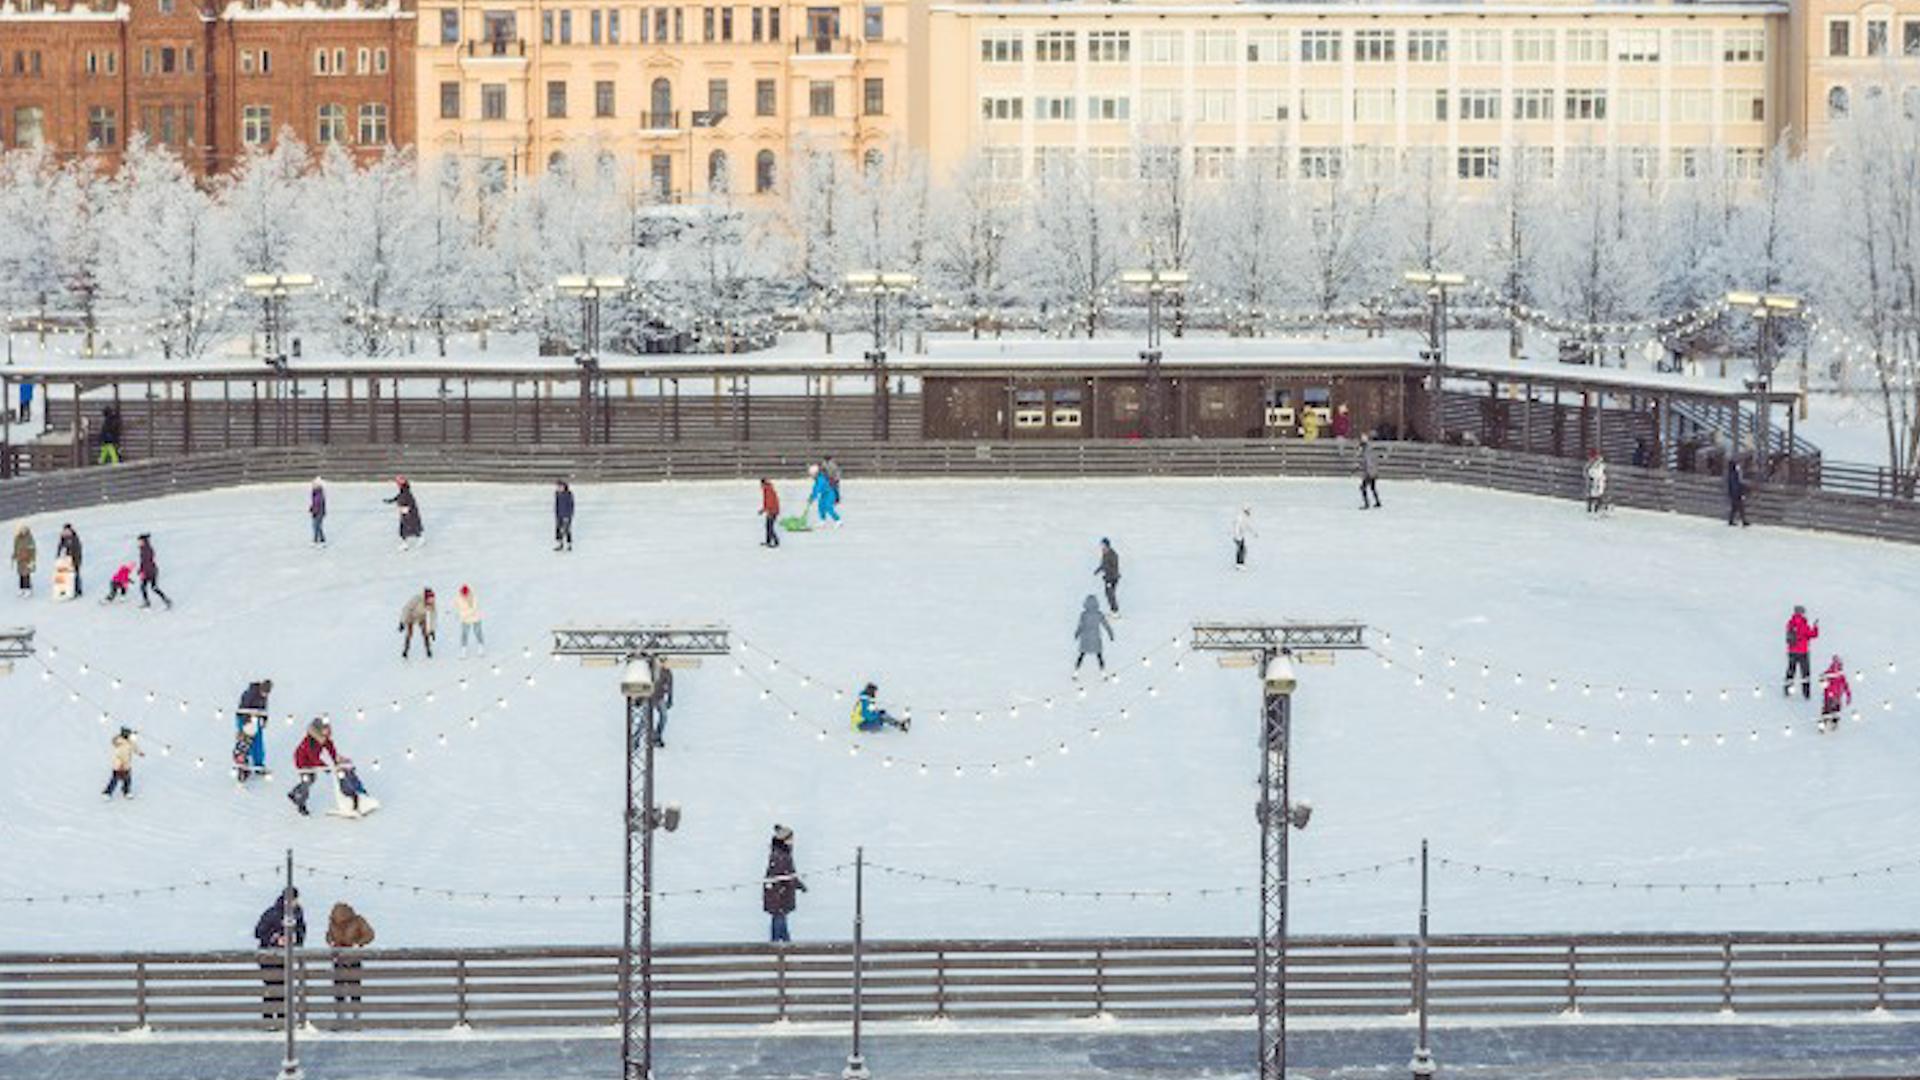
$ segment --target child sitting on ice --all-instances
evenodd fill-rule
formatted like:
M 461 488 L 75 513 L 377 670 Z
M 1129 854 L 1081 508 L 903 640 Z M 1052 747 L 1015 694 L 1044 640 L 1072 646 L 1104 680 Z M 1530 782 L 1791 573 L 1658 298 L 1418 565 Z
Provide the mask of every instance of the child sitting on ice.
M 897 719 L 876 704 L 877 686 L 873 683 L 867 683 L 859 695 L 851 715 L 854 728 L 861 732 L 880 732 L 891 726 L 904 732 L 910 730 L 910 719 Z
M 134 564 L 126 563 L 119 566 L 111 578 L 109 592 L 101 603 L 110 603 L 120 597 L 129 595 L 130 585 L 135 569 Z

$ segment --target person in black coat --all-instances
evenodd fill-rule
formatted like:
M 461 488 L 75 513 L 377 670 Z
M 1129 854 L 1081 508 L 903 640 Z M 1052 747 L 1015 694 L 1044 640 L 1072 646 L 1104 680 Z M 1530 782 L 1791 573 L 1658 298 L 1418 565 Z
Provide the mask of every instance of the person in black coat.
M 99 439 L 100 445 L 97 463 L 103 465 L 120 463 L 121 459 L 119 448 L 122 438 L 122 422 L 118 407 L 108 404 L 103 413 Z
M 83 549 L 81 540 L 71 524 L 63 524 L 56 548 L 56 557 L 65 556 L 71 559 L 74 575 L 74 596 L 77 598 L 83 595 L 81 570 Z
M 149 590 L 160 598 L 169 610 L 172 606 L 171 600 L 160 588 L 160 578 L 155 555 L 149 534 L 143 533 L 138 536 L 138 546 L 140 589 L 142 600 L 142 607 L 150 607 Z
M 288 902 L 292 905 L 292 944 L 296 947 L 304 946 L 306 926 L 297 888 L 289 887 L 281 893 L 270 907 L 263 912 L 256 922 L 254 933 L 259 949 L 273 952 L 272 957 L 263 956 L 259 962 L 265 987 L 263 1019 L 278 1020 L 284 1016 L 285 984 L 284 958 L 279 953 L 286 945 L 286 916 Z
M 763 910 L 771 916 L 770 940 L 774 943 L 791 942 L 787 921 L 787 916 L 796 909 L 798 891 L 807 891 L 804 882 L 798 877 L 792 850 L 793 831 L 784 825 L 774 825 L 766 872 L 763 882 Z
M 1743 528 L 1749 525 L 1745 508 L 1746 486 L 1737 460 L 1730 455 L 1727 460 L 1725 470 L 1725 477 L 1729 506 L 1728 526 L 1734 525 L 1736 517 Z
M 402 549 L 410 548 L 412 541 L 423 536 L 423 524 L 417 501 L 406 478 L 400 475 L 396 480 L 397 489 L 396 494 L 383 501 L 397 506 L 400 512 L 399 533 Z
M 573 541 L 572 534 L 572 524 L 575 508 L 574 496 L 566 480 L 557 480 L 554 501 L 555 533 L 555 551 L 571 550 Z
M 1100 543 L 1100 561 L 1094 573 L 1103 580 L 1105 595 L 1110 612 L 1116 616 L 1120 613 L 1117 601 L 1117 586 L 1120 580 L 1119 558 L 1109 539 L 1103 537 Z

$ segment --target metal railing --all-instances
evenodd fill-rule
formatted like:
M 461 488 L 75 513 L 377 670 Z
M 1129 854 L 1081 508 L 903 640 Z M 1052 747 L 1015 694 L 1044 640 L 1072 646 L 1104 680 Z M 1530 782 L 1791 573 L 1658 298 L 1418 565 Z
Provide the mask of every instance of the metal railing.
M 649 110 L 641 112 L 639 120 L 639 128 L 643 131 L 677 131 L 680 127 L 680 114 L 677 110 L 659 111 Z
M 1429 1006 L 1435 1016 L 1660 1015 L 1899 1012 L 1920 1010 L 1920 932 L 1675 934 L 1449 935 L 1429 939 Z M 1247 938 L 1167 937 L 1086 939 L 869 941 L 865 945 L 862 1020 L 1142 1018 L 1233 1018 L 1252 1014 L 1254 944 Z M 529 948 L 306 950 L 296 953 L 293 976 L 296 1016 L 327 1029 L 573 1027 L 612 1024 L 617 1016 L 619 952 L 610 946 Z M 0 954 L 0 1034 L 129 1030 L 268 1030 L 286 988 L 277 952 Z M 851 1010 L 851 945 L 838 942 L 796 945 L 679 945 L 656 950 L 655 1018 L 663 1025 L 849 1021 Z M 1414 937 L 1384 936 L 1298 937 L 1289 952 L 1289 1011 L 1300 1016 L 1399 1018 L 1415 1008 Z
M 855 47 L 855 38 L 837 35 L 816 35 L 810 34 L 794 38 L 794 53 L 801 55 L 843 56 L 853 54 Z
M 526 54 L 526 43 L 524 39 L 499 37 L 465 41 L 465 55 L 470 58 L 524 58 Z

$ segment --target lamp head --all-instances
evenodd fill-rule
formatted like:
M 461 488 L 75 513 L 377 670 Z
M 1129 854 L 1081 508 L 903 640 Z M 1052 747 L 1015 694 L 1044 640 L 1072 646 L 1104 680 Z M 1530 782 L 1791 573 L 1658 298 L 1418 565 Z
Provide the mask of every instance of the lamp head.
M 638 700 L 652 697 L 655 687 L 655 681 L 651 662 L 643 657 L 629 662 L 622 676 L 621 687 L 623 693 L 629 700 Z
M 1290 694 L 1297 688 L 1297 678 L 1289 655 L 1285 651 L 1276 654 L 1268 661 L 1262 677 L 1265 691 L 1270 694 Z

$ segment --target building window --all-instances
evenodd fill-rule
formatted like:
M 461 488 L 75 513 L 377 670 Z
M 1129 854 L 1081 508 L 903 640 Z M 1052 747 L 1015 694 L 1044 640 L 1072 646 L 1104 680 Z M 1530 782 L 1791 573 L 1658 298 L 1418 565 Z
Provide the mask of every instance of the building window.
M 1088 34 L 1087 60 L 1091 63 L 1129 63 L 1131 58 L 1130 31 L 1093 31 Z
M 1198 182 L 1217 182 L 1232 179 L 1235 174 L 1236 157 L 1234 148 L 1230 146 L 1196 146 L 1193 150 L 1193 177 Z
M 1184 33 L 1180 31 L 1144 31 L 1140 34 L 1141 56 L 1142 63 L 1152 65 L 1178 65 L 1184 63 Z
M 1338 63 L 1341 57 L 1341 30 L 1302 30 L 1300 34 L 1300 53 L 1299 58 L 1302 63 Z
M 334 48 L 332 55 L 332 70 L 335 75 L 345 75 L 347 71 L 347 53 L 344 47 Z
M 813 117 L 831 117 L 835 115 L 834 84 L 831 80 L 811 80 L 809 86 L 809 115 Z
M 1035 34 L 1035 60 L 1040 63 L 1071 63 L 1075 61 L 1076 45 L 1076 34 L 1071 31 L 1046 31 Z M 1011 45 L 1010 61 L 1018 62 L 1020 58 L 1020 39 L 989 39 L 985 44 Z
M 672 157 L 667 154 L 653 154 L 650 160 L 650 174 L 652 191 L 657 198 L 665 199 L 672 194 Z
M 331 55 L 327 49 L 322 48 L 314 50 L 314 65 L 313 70 L 315 75 L 325 76 L 331 73 Z
M 1520 29 L 1513 32 L 1513 46 L 1514 60 L 1519 63 L 1547 64 L 1555 62 L 1557 53 L 1556 44 L 1556 32 L 1549 29 Z
M 1867 19 L 1865 38 L 1866 55 L 1870 57 L 1883 57 L 1888 55 L 1890 36 L 1890 24 L 1888 19 Z
M 338 104 L 321 105 L 317 112 L 316 143 L 320 145 L 343 143 L 347 140 L 347 120 L 345 106 Z
M 551 80 L 546 83 L 546 117 L 552 119 L 564 119 L 567 114 L 567 84 L 563 81 Z
M 1283 63 L 1287 58 L 1287 45 L 1286 32 L 1281 30 L 1254 30 L 1248 32 L 1246 55 L 1248 61 L 1252 63 Z
M 1503 32 L 1495 29 L 1467 29 L 1459 32 L 1458 38 L 1461 45 L 1460 60 L 1464 63 L 1500 63 L 1503 58 Z
M 1034 119 L 1041 121 L 1071 121 L 1074 117 L 1074 98 L 1062 96 L 1037 96 L 1033 99 L 1034 105 Z
M 1712 92 L 1704 89 L 1673 90 L 1669 98 L 1670 119 L 1676 124 L 1707 124 L 1713 122 Z
M 1024 99 L 1019 97 L 982 97 L 981 102 L 981 116 L 984 121 L 1014 121 L 1024 119 Z
M 755 87 L 755 111 L 757 116 L 768 117 L 777 115 L 777 96 L 776 81 L 772 79 L 757 79 Z
M 489 44 L 493 55 L 506 55 L 508 42 L 517 40 L 517 27 L 515 13 L 509 10 L 489 10 L 483 12 L 483 30 L 485 39 Z
M 572 32 L 573 12 L 568 9 L 562 9 L 559 13 L 559 44 L 568 45 L 572 43 Z
M 1130 98 L 1123 96 L 1092 96 L 1087 99 L 1087 118 L 1092 121 L 1105 122 L 1126 121 L 1130 119 Z
M 1443 122 L 1449 119 L 1449 92 L 1445 89 L 1422 89 L 1409 92 L 1409 119 L 1418 122 Z
M 1356 63 L 1389 63 L 1396 59 L 1395 51 L 1396 37 L 1393 30 L 1357 30 L 1354 35 L 1354 58 Z
M 730 91 L 728 79 L 710 79 L 708 83 L 707 105 L 708 111 L 716 121 L 730 114 Z
M 482 84 L 481 91 L 483 120 L 504 120 L 506 116 L 506 84 Z
M 710 191 L 723 192 L 730 190 L 730 165 L 728 156 L 725 151 L 716 149 L 709 154 L 707 169 L 708 175 L 708 187 Z
M 606 18 L 608 44 L 621 44 L 621 13 L 619 9 L 609 9 Z
M 251 75 L 257 72 L 256 54 L 250 50 L 243 50 L 240 54 L 240 73 L 246 75 Z M 89 52 L 86 57 L 88 74 L 95 74 L 95 55 Z
M 371 50 L 362 46 L 356 52 L 356 64 L 355 71 L 357 75 L 367 75 L 371 70 Z
M 1608 59 L 1608 32 L 1604 30 L 1586 29 L 1578 29 L 1566 31 L 1567 61 L 1571 63 L 1604 64 Z
M 243 108 L 242 140 L 245 145 L 254 146 L 265 146 L 270 139 L 272 127 L 270 107 L 265 105 L 248 105 Z M 172 141 L 163 137 L 163 141 Z
M 460 40 L 460 14 L 457 8 L 440 9 L 439 18 L 440 31 L 439 40 L 442 45 L 457 45 Z
M 1331 180 L 1340 178 L 1344 172 L 1344 162 L 1342 150 L 1338 147 L 1301 147 L 1299 154 L 1298 176 L 1302 179 L 1313 180 Z
M 863 90 L 863 108 L 866 115 L 873 116 L 885 116 L 885 78 L 873 77 L 864 79 Z
M 1598 89 L 1569 89 L 1565 95 L 1564 118 L 1568 120 L 1589 121 L 1604 121 L 1607 117 L 1607 91 Z
M 734 38 L 734 13 L 731 7 L 721 8 L 721 32 L 720 37 L 722 42 L 732 42 Z
M 1529 179 L 1544 181 L 1552 181 L 1556 174 L 1556 159 L 1554 147 L 1549 146 L 1528 146 L 1520 148 L 1519 166 L 1522 175 Z
M 1846 87 L 1836 86 L 1830 89 L 1827 95 L 1827 116 L 1829 120 L 1838 121 L 1846 120 L 1850 114 L 1850 93 Z
M 1338 123 L 1342 117 L 1342 95 L 1339 90 L 1328 88 L 1302 89 L 1300 99 L 1300 121 L 1310 123 Z
M 981 37 L 981 62 L 990 64 L 1011 63 L 1021 63 L 1023 56 L 1023 39 L 1018 35 L 995 35 Z M 1071 35 L 1067 35 L 1069 39 L 1069 47 L 1071 47 Z
M 1730 123 L 1764 122 L 1766 118 L 1766 98 L 1764 92 L 1756 89 L 1726 91 L 1723 109 L 1723 121 Z
M 1909 19 L 1902 22 L 1902 54 L 1908 57 L 1920 56 L 1920 20 Z
M 1629 63 L 1657 63 L 1660 59 L 1660 32 L 1656 29 L 1637 28 L 1618 31 L 1615 35 L 1615 55 L 1619 61 Z
M 1827 56 L 1832 57 L 1847 57 L 1851 55 L 1851 23 L 1845 20 L 1831 20 L 1827 26 Z
M 595 82 L 595 116 L 599 118 L 610 118 L 616 116 L 615 101 L 615 82 L 608 80 L 603 80 Z
M 1500 93 L 1496 90 L 1469 89 L 1461 91 L 1458 98 L 1458 118 L 1464 121 L 1496 121 L 1500 119 Z
M 1457 177 L 1462 180 L 1497 180 L 1499 173 L 1499 151 L 1498 147 L 1472 146 L 1461 146 L 1457 155 Z
M 1676 63 L 1691 64 L 1705 64 L 1711 62 L 1713 54 L 1711 30 L 1677 29 L 1671 32 L 1670 42 L 1672 58 Z
M 111 149 L 117 145 L 118 137 L 117 113 L 112 107 L 94 106 L 89 109 L 87 132 L 87 140 L 91 149 Z
M 388 109 L 384 103 L 367 103 L 361 105 L 359 111 L 359 144 L 371 146 L 385 145 L 389 142 Z
M 456 119 L 460 117 L 462 96 L 460 83 L 456 81 L 444 81 L 439 84 L 440 115 L 441 119 Z
M 663 77 L 652 80 L 649 89 L 649 113 L 642 126 L 651 129 L 667 129 L 675 126 L 673 115 L 672 90 L 670 81 Z
M 557 12 L 552 10 L 542 12 L 542 44 L 554 44 Z
M 770 150 L 762 150 L 757 153 L 755 161 L 755 193 L 768 193 L 774 191 L 776 178 L 775 154 Z
M 1410 30 L 1407 41 L 1407 58 L 1410 63 L 1446 63 L 1449 59 L 1449 31 L 1442 29 Z
M 1731 162 L 1732 170 L 1736 179 L 1747 181 L 1757 181 L 1764 178 L 1766 165 L 1766 151 L 1761 148 L 1741 148 L 1733 150 Z
M 1689 180 L 1697 180 L 1703 175 L 1705 155 L 1703 150 L 1697 147 L 1680 147 L 1672 149 L 1669 155 L 1670 162 L 1668 175 L 1676 179 Z
M 715 41 L 717 32 L 716 9 L 712 7 L 704 7 L 702 11 L 702 41 L 711 42 Z
M 379 74 L 386 74 L 389 70 L 389 52 L 385 47 L 374 49 L 374 73 Z
M 757 43 L 764 40 L 764 16 L 763 9 L 756 7 L 750 9 L 750 40 Z
M 1354 90 L 1353 101 L 1353 118 L 1358 123 L 1392 123 L 1396 118 L 1396 92 L 1391 88 L 1363 88 Z
M 1526 89 L 1514 91 L 1513 99 L 1513 109 L 1512 118 L 1517 121 L 1547 121 L 1553 119 L 1553 107 L 1554 91 L 1547 89 Z
M 1660 99 L 1658 90 L 1640 89 L 1620 90 L 1616 96 L 1617 116 L 1624 124 L 1657 124 L 1660 119 Z
M 1211 65 L 1230 64 L 1234 62 L 1235 54 L 1236 35 L 1233 31 L 1219 30 L 1204 30 L 1196 32 L 1194 40 L 1196 62 Z
M 589 12 L 589 42 L 593 45 L 599 45 L 603 43 L 603 12 L 598 9 L 594 9 Z
M 884 10 L 882 6 L 870 4 L 864 7 L 863 16 L 863 36 L 870 41 L 884 40 Z
M 163 47 L 159 50 L 160 60 L 160 74 L 174 74 L 178 69 L 178 51 L 172 47 Z
M 1723 60 L 1728 63 L 1760 63 L 1766 60 L 1766 39 L 1764 30 L 1728 30 L 1723 33 Z

